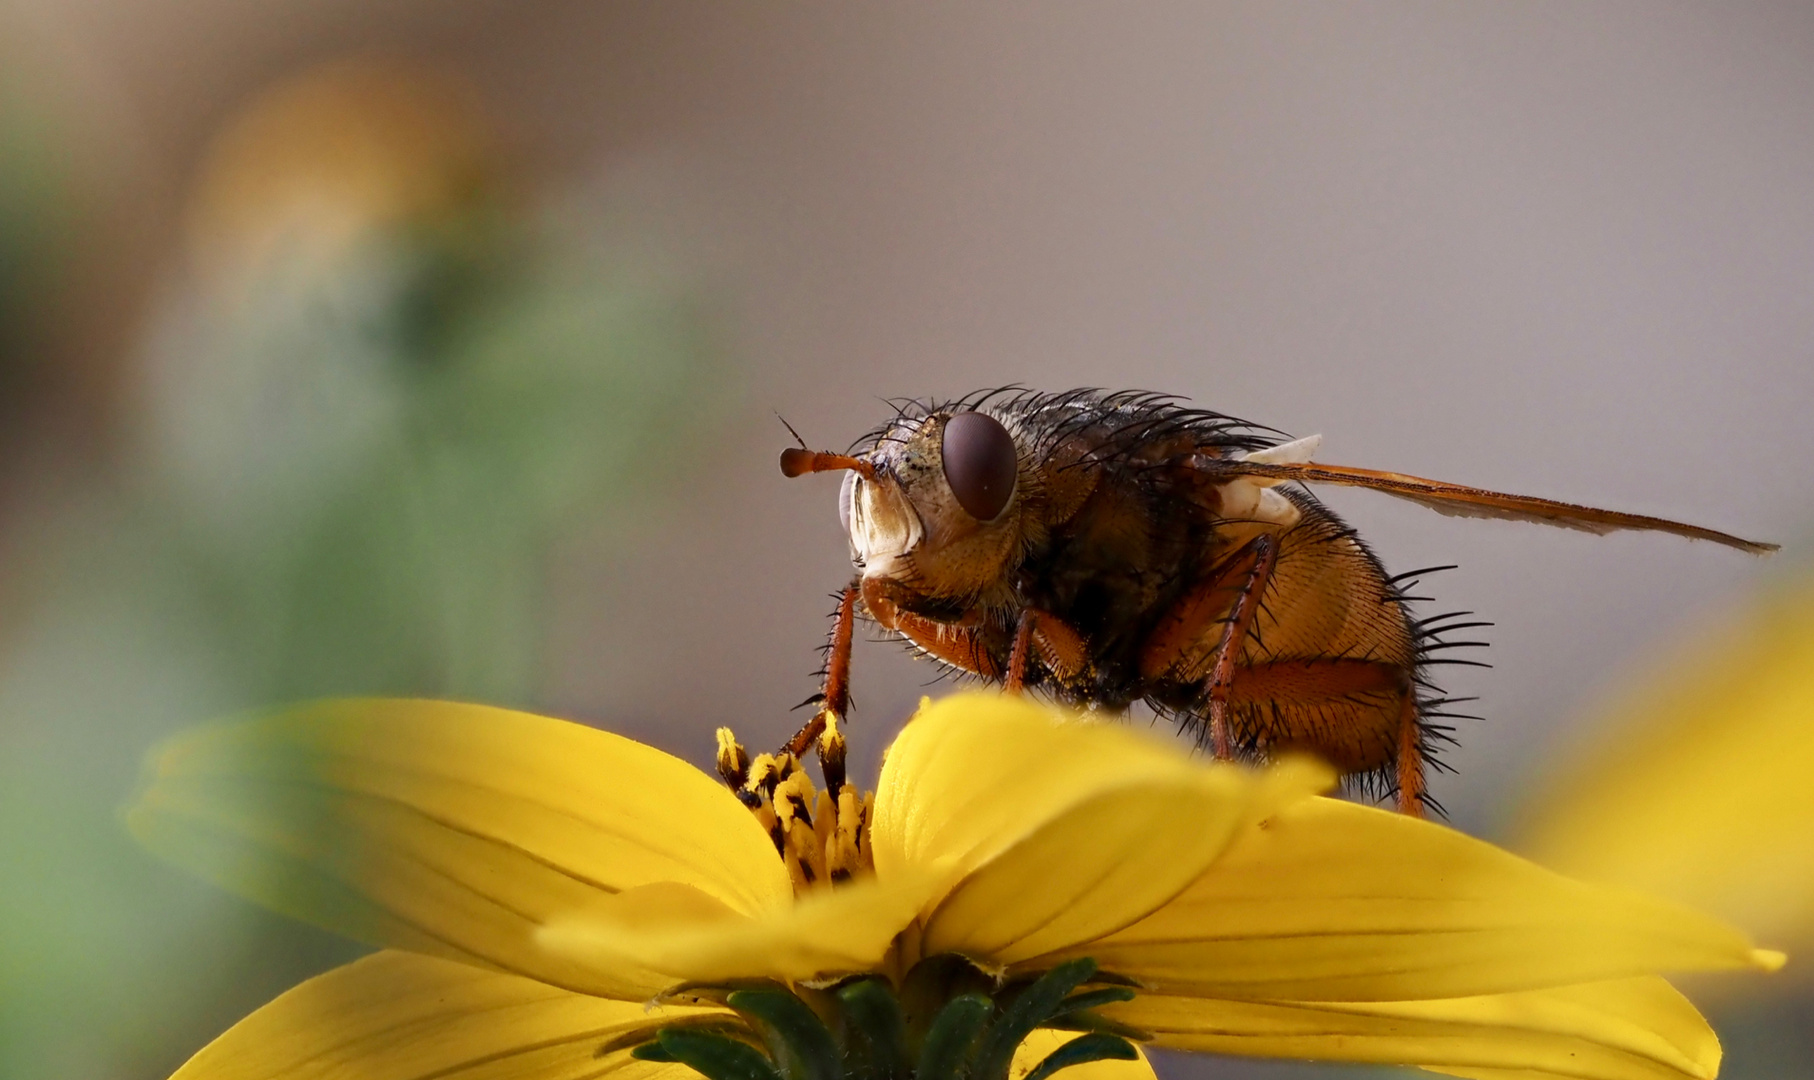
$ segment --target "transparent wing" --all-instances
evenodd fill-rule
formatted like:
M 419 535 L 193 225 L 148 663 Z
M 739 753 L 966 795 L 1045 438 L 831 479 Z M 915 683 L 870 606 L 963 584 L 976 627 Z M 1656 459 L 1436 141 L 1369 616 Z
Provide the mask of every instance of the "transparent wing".
M 1759 555 L 1777 550 L 1779 545 L 1747 540 L 1719 531 L 1651 516 L 1618 512 L 1542 498 L 1509 494 L 1390 472 L 1332 465 L 1228 459 L 1197 455 L 1192 464 L 1207 477 L 1251 477 L 1283 482 L 1323 483 L 1366 488 L 1416 502 L 1445 515 L 1535 522 L 1600 534 L 1623 530 L 1654 531 L 1710 541 Z

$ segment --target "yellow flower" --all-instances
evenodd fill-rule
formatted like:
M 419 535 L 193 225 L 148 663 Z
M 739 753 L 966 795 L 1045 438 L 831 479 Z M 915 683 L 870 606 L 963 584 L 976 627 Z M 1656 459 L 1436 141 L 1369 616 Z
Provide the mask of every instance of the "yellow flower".
M 231 1029 L 177 1074 L 184 1080 L 357 1076 L 372 1080 L 692 1076 L 683 1066 L 629 1056 L 673 1057 L 686 1032 L 762 1032 L 755 1005 L 726 1012 L 729 987 L 785 987 L 816 1003 L 841 986 L 900 986 L 903 1002 L 930 971 L 951 971 L 958 986 L 1022 994 L 1061 978 L 1090 987 L 1041 1019 L 1183 1050 L 1409 1064 L 1467 1077 L 1647 1078 L 1715 1075 L 1719 1046 L 1700 1016 L 1655 972 L 1771 965 L 1723 923 L 1662 902 L 1574 882 L 1441 826 L 1313 795 L 1329 776 L 1302 762 L 1261 773 L 1195 761 L 1172 746 L 1119 726 L 1082 723 L 1013 699 L 967 694 L 924 708 L 891 748 L 871 807 L 843 799 L 844 838 L 856 816 L 856 872 L 796 881 L 775 854 L 791 823 L 755 814 L 706 774 L 647 746 L 575 724 L 480 706 L 398 701 L 331 702 L 180 738 L 163 750 L 129 824 L 150 848 L 259 902 L 389 949 L 300 986 Z M 1066 1071 L 1067 1080 L 1150 1076 L 1144 1062 L 1100 1061 Z M 1018 1049 L 1018 1076 L 1070 1035 L 1042 1029 Z M 841 835 L 824 827 L 829 793 L 812 828 L 830 851 Z M 818 1075 L 784 1059 L 786 1077 Z
M 1662 661 L 1608 710 L 1601 726 L 1601 745 L 1586 749 L 1535 802 L 1522 830 L 1522 847 L 1569 872 L 1639 888 L 1700 906 L 1796 951 L 1814 946 L 1814 693 L 1814 577 L 1779 587 L 1749 610 L 1713 622 Z

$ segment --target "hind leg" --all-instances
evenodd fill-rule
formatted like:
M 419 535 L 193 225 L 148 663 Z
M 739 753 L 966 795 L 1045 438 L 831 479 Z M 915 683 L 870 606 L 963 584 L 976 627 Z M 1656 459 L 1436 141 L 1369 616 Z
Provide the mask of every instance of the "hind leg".
M 1390 769 L 1396 782 L 1398 810 L 1410 816 L 1426 816 L 1426 756 L 1414 682 L 1405 667 L 1384 662 L 1339 658 L 1282 660 L 1236 668 L 1230 697 L 1234 708 L 1245 715 L 1270 715 L 1275 721 L 1262 734 L 1268 744 L 1303 747 L 1351 774 Z
M 1425 817 L 1426 769 L 1422 730 L 1419 719 L 1415 692 L 1407 692 L 1401 697 L 1399 724 L 1399 739 L 1396 765 L 1397 783 L 1397 806 L 1400 812 L 1413 817 Z

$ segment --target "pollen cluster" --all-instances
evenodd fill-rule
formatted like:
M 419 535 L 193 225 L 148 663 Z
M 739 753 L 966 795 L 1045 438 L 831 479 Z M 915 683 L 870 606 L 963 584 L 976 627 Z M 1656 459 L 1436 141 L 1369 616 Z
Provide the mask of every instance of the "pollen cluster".
M 827 710 L 817 749 L 825 780 L 824 790 L 816 787 L 796 756 L 788 751 L 758 754 L 753 760 L 728 727 L 717 729 L 717 772 L 767 831 L 791 878 L 796 895 L 874 871 L 867 826 L 873 813 L 874 793 L 864 793 L 845 779 L 846 746 L 837 713 Z

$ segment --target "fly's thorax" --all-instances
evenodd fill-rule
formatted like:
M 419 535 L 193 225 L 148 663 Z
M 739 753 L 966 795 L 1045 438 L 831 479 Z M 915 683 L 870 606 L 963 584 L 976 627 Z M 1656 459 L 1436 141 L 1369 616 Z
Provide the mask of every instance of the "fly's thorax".
M 1037 485 L 1023 448 L 999 421 L 980 413 L 938 414 L 897 424 L 866 458 L 874 467 L 873 478 L 849 473 L 839 500 L 855 563 L 867 579 L 883 579 L 932 600 L 980 595 L 1004 579 L 1020 556 L 1029 516 L 1028 495 Z

